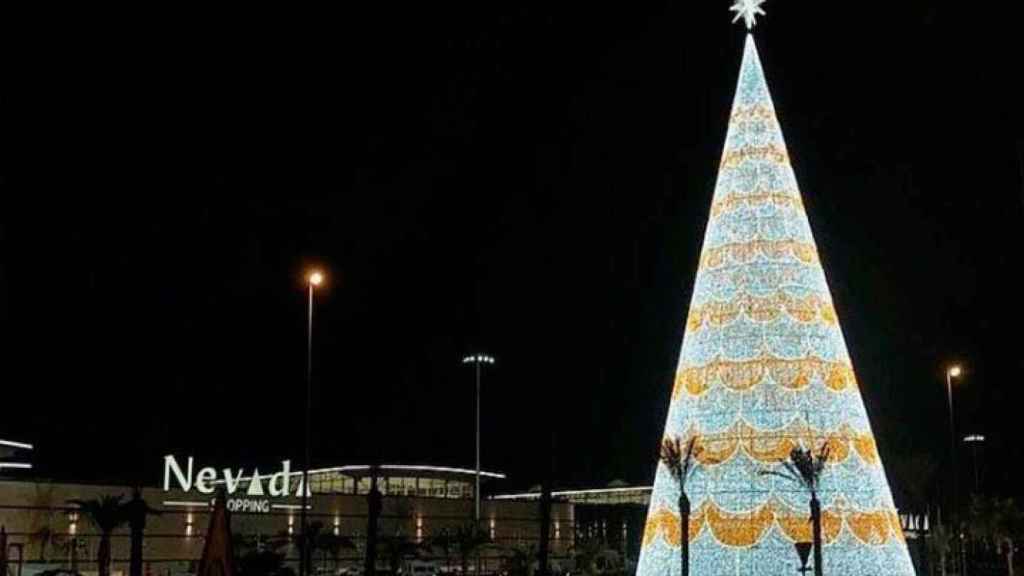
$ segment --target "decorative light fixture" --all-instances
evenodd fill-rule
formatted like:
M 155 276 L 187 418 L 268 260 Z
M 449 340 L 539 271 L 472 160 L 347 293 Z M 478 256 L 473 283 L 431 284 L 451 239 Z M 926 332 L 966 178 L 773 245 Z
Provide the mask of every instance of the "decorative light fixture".
M 490 364 L 496 363 L 494 357 L 484 354 L 478 354 L 476 355 L 470 355 L 463 358 L 462 363 L 465 364 L 477 363 Z
M 76 510 L 68 513 L 69 527 L 69 534 L 73 537 L 77 535 L 77 526 L 79 518 L 79 514 Z

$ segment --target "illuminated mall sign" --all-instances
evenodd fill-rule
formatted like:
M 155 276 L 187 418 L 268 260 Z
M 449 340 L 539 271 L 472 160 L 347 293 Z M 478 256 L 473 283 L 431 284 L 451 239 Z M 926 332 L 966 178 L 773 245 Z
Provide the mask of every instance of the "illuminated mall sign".
M 206 467 L 196 470 L 194 458 L 189 455 L 186 466 L 182 467 L 173 455 L 166 455 L 164 459 L 164 477 L 163 488 L 165 492 L 177 489 L 186 493 L 195 491 L 201 494 L 213 494 L 219 485 L 223 485 L 228 496 L 226 503 L 228 510 L 243 512 L 268 512 L 283 505 L 271 505 L 269 497 L 286 497 L 292 495 L 290 480 L 292 474 L 289 460 L 282 461 L 280 470 L 269 476 L 261 476 L 258 469 L 254 469 L 251 475 L 246 476 L 243 469 L 224 468 L 219 472 L 213 467 Z M 297 482 L 294 492 L 295 497 L 302 497 L 302 484 L 301 479 Z M 249 482 L 244 490 L 240 490 L 243 480 Z M 230 497 L 238 493 L 238 497 Z

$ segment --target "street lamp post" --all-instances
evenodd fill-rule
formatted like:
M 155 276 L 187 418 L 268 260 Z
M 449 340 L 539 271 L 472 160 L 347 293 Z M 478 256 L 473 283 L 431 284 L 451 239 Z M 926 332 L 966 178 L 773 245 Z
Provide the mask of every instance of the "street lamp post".
M 978 467 L 978 450 L 980 445 L 985 442 L 985 436 L 978 434 L 970 434 L 963 438 L 964 443 L 970 444 L 972 449 L 972 455 L 974 474 L 974 492 L 978 493 L 980 481 Z
M 961 376 L 962 370 L 959 365 L 953 365 L 946 370 L 947 392 L 949 413 L 950 437 L 951 479 L 951 498 L 952 508 L 950 516 L 954 524 L 953 528 L 956 541 L 958 542 L 962 552 L 963 544 L 960 537 L 960 532 L 958 514 L 958 501 L 956 476 L 957 472 L 956 465 L 955 423 L 952 390 L 952 379 Z M 961 563 L 961 576 L 965 576 L 965 564 Z
M 474 519 L 478 527 L 480 519 L 480 487 L 481 471 L 480 448 L 480 420 L 481 388 L 481 369 L 484 364 L 494 364 L 495 358 L 485 354 L 475 354 L 463 358 L 463 364 L 473 364 L 475 368 L 476 402 L 475 429 L 475 458 L 476 462 L 475 473 L 474 508 Z
M 306 576 L 308 565 L 308 531 L 307 510 L 309 506 L 309 498 L 310 490 L 308 472 L 311 465 L 311 407 L 312 385 L 312 356 L 314 305 L 314 289 L 323 283 L 324 276 L 320 271 L 314 270 L 307 277 L 308 294 L 307 339 L 306 395 L 304 425 L 304 462 L 302 476 L 302 485 L 300 519 L 301 538 L 300 543 L 300 557 L 299 576 Z

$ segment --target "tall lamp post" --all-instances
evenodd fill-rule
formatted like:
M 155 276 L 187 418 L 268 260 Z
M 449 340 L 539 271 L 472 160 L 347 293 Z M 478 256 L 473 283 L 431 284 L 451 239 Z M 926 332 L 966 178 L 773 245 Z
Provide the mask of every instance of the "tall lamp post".
M 963 437 L 963 442 L 969 444 L 972 448 L 972 455 L 974 474 L 974 492 L 978 494 L 980 481 L 979 482 L 978 461 L 978 450 L 980 445 L 985 442 L 985 436 L 978 434 L 971 434 Z
M 951 480 L 951 498 L 952 508 L 950 516 L 954 524 L 954 536 L 961 550 L 961 557 L 963 545 L 960 532 L 958 513 L 958 502 L 956 477 L 957 471 L 955 433 L 955 424 L 952 389 L 952 379 L 960 377 L 963 369 L 958 365 L 952 365 L 946 371 L 947 393 L 949 412 L 950 436 Z M 961 563 L 961 575 L 964 576 L 966 565 Z
M 299 576 L 306 576 L 308 566 L 308 533 L 307 510 L 309 506 L 309 498 L 310 490 L 308 473 L 311 463 L 311 407 L 312 385 L 312 356 L 314 305 L 314 290 L 324 282 L 324 274 L 318 270 L 312 270 L 307 277 L 308 296 L 306 394 L 304 425 L 304 463 L 302 475 L 302 487 L 300 517 L 301 538 L 300 543 L 300 557 Z
M 476 456 L 474 502 L 474 519 L 479 527 L 480 515 L 480 486 L 481 472 L 480 449 L 480 414 L 481 392 L 481 370 L 483 365 L 489 365 L 494 364 L 495 359 L 487 354 L 478 354 L 466 356 L 462 359 L 463 364 L 472 364 L 475 368 L 476 402 L 475 431 L 475 447 Z

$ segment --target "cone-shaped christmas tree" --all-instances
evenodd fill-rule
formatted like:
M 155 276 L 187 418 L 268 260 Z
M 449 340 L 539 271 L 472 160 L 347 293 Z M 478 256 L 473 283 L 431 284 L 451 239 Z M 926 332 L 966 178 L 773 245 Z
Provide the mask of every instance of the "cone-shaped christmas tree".
M 801 448 L 826 457 L 815 487 L 821 508 L 822 571 L 826 576 L 913 575 L 914 571 L 854 374 L 752 35 L 748 35 L 689 313 L 664 437 L 693 443 L 691 471 L 682 481 L 690 504 L 688 569 L 691 575 L 778 576 L 797 573 L 802 564 L 794 543 L 812 541 L 810 489 L 791 477 L 791 450 Z M 664 464 L 658 465 L 637 576 L 669 576 L 681 573 L 679 496 L 680 482 Z

